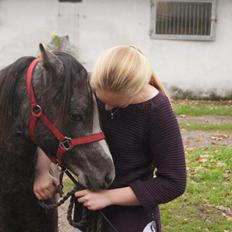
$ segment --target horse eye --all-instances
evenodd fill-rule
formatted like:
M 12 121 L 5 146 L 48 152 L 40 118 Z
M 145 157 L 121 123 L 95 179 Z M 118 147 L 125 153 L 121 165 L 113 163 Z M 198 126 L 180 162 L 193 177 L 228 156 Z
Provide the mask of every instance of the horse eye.
M 73 121 L 82 121 L 83 119 L 82 115 L 78 114 L 70 114 L 70 119 Z

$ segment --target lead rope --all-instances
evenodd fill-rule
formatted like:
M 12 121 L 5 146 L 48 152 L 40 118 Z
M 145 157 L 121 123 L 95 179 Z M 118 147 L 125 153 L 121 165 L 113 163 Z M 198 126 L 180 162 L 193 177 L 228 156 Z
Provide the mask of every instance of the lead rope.
M 70 225 L 82 231 L 87 232 L 102 232 L 103 220 L 103 219 L 110 225 L 111 229 L 115 232 L 119 232 L 101 210 L 97 211 L 91 211 L 89 210 L 85 207 L 83 207 L 81 219 L 79 222 L 75 222 L 74 218 L 72 216 L 74 209 L 75 203 L 79 203 L 76 200 L 75 196 L 75 192 L 84 188 L 79 183 L 72 175 L 68 170 L 62 167 L 59 179 L 60 183 L 57 189 L 57 190 L 61 195 L 62 197 L 63 193 L 63 186 L 62 182 L 64 173 L 70 178 L 75 185 L 75 187 L 64 196 L 58 202 L 49 204 L 42 201 L 38 201 L 39 205 L 45 209 L 47 210 L 59 207 L 61 205 L 70 197 L 70 201 L 67 212 L 67 219 Z

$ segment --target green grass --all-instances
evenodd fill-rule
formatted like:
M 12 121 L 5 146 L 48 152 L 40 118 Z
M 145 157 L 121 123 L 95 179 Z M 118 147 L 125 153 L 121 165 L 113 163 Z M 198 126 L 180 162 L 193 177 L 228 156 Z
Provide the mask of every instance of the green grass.
M 212 123 L 208 124 L 204 123 L 194 123 L 184 122 L 180 122 L 180 127 L 187 130 L 193 130 L 210 131 L 232 131 L 232 123 Z
M 188 180 L 186 193 L 181 197 L 167 204 L 161 206 L 162 223 L 164 227 L 164 232 L 223 232 L 225 231 L 232 232 L 232 219 L 231 214 L 229 217 L 228 209 L 232 210 L 232 147 L 219 147 L 217 148 L 197 149 L 186 151 L 187 164 L 188 168 Z
M 63 186 L 63 190 L 66 194 L 69 190 L 70 192 L 74 187 L 74 185 L 72 181 L 66 176 L 65 175 L 63 183 L 64 187 Z
M 217 116 L 232 116 L 232 106 L 228 105 L 221 105 L 223 106 L 215 105 L 191 105 L 187 103 L 183 104 L 175 104 L 174 102 L 174 110 L 177 115 L 181 115 L 200 116 L 206 115 Z

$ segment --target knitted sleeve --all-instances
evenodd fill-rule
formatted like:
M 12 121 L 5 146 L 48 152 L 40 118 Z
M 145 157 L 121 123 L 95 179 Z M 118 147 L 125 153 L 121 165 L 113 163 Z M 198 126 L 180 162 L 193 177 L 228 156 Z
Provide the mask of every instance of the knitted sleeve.
M 165 95 L 160 104 L 153 109 L 151 118 L 149 140 L 150 151 L 155 171 L 154 177 L 143 180 L 137 180 L 132 182 L 130 186 L 136 195 L 142 206 L 147 209 L 152 209 L 156 205 L 169 202 L 184 193 L 186 185 L 186 169 L 183 145 L 179 127 L 177 120 L 168 99 Z

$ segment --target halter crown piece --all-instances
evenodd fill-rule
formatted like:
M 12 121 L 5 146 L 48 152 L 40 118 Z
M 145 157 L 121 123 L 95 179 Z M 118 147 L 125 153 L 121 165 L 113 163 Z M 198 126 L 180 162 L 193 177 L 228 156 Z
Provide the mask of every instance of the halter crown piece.
M 33 72 L 35 68 L 39 61 L 38 59 L 34 59 L 29 66 L 29 67 L 27 71 L 26 79 L 27 91 L 31 107 L 31 115 L 29 121 L 29 135 L 34 142 L 35 142 L 35 129 L 37 124 L 40 119 L 44 125 L 49 129 L 59 142 L 58 148 L 57 151 L 56 156 L 54 159 L 49 157 L 52 161 L 61 165 L 62 159 L 62 157 L 66 151 L 70 150 L 75 146 L 82 144 L 85 144 L 95 142 L 101 140 L 105 138 L 104 134 L 102 132 L 87 136 L 76 138 L 71 138 L 67 136 L 60 132 L 58 128 L 51 122 L 49 120 L 43 113 L 42 108 L 37 102 L 32 84 Z

